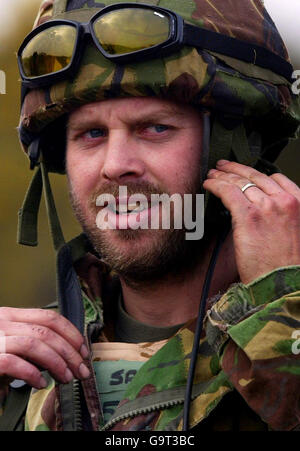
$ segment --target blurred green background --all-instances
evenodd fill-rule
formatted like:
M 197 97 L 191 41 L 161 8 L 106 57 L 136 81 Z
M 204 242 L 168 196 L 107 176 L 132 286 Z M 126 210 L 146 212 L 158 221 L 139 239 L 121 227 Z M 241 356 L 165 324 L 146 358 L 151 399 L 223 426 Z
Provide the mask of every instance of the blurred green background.
M 39 223 L 39 246 L 35 248 L 16 245 L 17 213 L 22 204 L 24 195 L 32 175 L 27 158 L 22 153 L 19 146 L 16 129 L 18 124 L 19 102 L 19 88 L 20 84 L 17 69 L 16 52 L 23 38 L 30 30 L 39 5 L 41 0 L 1 0 L 0 25 L 0 69 L 6 73 L 6 95 L 0 95 L 0 150 L 1 154 L 0 173 L 0 241 L 1 256 L 0 265 L 0 306 L 36 307 L 48 304 L 55 299 L 55 256 L 50 238 L 44 204 L 42 202 Z M 53 174 L 51 177 L 54 194 L 66 239 L 69 239 L 80 232 L 69 205 L 65 177 Z M 279 167 L 292 179 L 300 185 L 299 156 L 300 142 L 293 142 L 285 151 L 278 161 Z M 300 62 L 299 49 L 300 37 L 299 16 L 290 11 L 290 17 L 293 23 L 297 22 L 295 39 L 288 34 L 288 45 L 295 68 L 300 69 Z M 267 4 L 278 6 L 277 0 L 267 0 Z M 286 11 L 288 7 L 286 3 L 282 7 Z M 282 15 L 276 10 L 274 14 Z

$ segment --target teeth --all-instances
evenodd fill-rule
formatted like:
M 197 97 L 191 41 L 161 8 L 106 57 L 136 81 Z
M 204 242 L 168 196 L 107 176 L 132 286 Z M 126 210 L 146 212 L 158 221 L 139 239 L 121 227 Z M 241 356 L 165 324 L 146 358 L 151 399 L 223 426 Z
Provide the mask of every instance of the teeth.
M 141 205 L 137 206 L 136 204 L 130 205 L 129 203 L 128 207 L 128 211 L 131 212 L 135 212 L 135 213 L 143 211 L 146 207 L 143 205 Z
M 144 209 L 145 211 L 146 206 L 142 205 L 138 206 L 135 204 L 128 204 L 128 206 L 126 210 L 124 212 L 124 206 L 115 207 L 114 205 L 111 206 L 111 210 L 115 213 L 120 214 L 125 214 L 138 213 L 143 211 Z
M 139 206 L 134 203 L 135 204 L 128 204 L 128 210 L 136 210 L 138 208 L 144 207 L 140 205 Z
M 108 209 L 109 208 L 113 213 L 120 215 L 124 214 L 139 213 L 143 211 L 147 208 L 148 208 L 148 204 L 146 205 L 142 204 L 138 205 L 135 203 L 131 203 L 133 204 L 128 204 L 127 206 L 123 204 L 120 204 L 117 206 L 113 204 L 109 205 Z

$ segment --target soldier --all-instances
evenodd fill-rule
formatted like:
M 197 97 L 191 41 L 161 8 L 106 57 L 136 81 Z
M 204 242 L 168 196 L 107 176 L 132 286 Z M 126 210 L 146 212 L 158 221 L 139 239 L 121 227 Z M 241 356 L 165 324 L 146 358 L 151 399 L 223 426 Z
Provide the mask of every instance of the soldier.
M 0 359 L 2 414 L 1 429 L 142 431 L 221 430 L 299 430 L 299 360 L 295 351 L 295 330 L 299 330 L 300 292 L 300 189 L 272 164 L 289 139 L 296 136 L 300 119 L 299 99 L 292 93 L 292 67 L 279 33 L 260 0 L 213 1 L 166 0 L 115 4 L 82 0 L 44 0 L 33 31 L 26 38 L 17 55 L 22 79 L 22 106 L 19 138 L 36 172 L 20 213 L 19 243 L 37 245 L 36 223 L 43 186 L 57 258 L 59 313 L 55 305 L 46 309 L 0 308 L 1 352 Z M 153 210 L 161 214 L 160 206 L 127 203 L 129 195 L 137 194 L 147 196 L 164 193 L 170 195 L 205 194 L 205 232 L 202 240 L 186 240 L 186 228 L 130 229 L 129 220 L 148 221 Z M 85 233 L 65 244 L 47 177 L 50 171 L 67 174 L 73 208 Z M 110 208 L 110 217 L 116 220 L 117 230 L 99 228 L 96 221 L 102 205 L 97 201 L 102 194 L 115 196 L 117 204 Z M 128 190 L 125 212 L 121 207 L 123 200 L 118 194 L 121 185 Z

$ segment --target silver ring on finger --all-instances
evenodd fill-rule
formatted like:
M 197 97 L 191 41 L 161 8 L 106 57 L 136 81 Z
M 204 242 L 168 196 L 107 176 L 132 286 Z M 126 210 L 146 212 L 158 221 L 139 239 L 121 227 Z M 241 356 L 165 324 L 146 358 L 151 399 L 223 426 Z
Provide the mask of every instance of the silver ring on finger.
M 257 185 L 253 183 L 248 183 L 242 187 L 241 190 L 243 193 L 249 188 L 252 187 L 257 187 Z

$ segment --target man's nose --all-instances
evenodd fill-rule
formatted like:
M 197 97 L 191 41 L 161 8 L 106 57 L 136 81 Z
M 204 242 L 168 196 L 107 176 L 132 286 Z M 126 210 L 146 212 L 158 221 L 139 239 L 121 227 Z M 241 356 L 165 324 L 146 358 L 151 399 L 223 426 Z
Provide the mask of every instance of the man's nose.
M 119 183 L 129 178 L 135 179 L 141 177 L 145 171 L 145 166 L 143 161 L 140 157 L 140 154 L 137 147 L 137 143 L 123 130 L 114 130 L 110 135 L 107 143 L 104 163 L 102 169 L 101 174 L 104 179 Z

